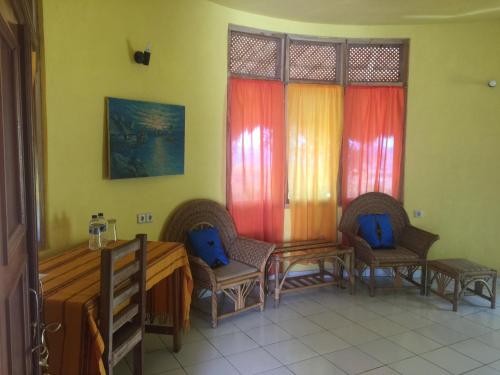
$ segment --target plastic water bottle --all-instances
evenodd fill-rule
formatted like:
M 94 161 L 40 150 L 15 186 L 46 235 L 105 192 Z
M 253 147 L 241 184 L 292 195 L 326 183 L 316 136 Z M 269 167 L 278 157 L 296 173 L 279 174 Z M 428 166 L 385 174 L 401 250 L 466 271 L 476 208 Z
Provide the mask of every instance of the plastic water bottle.
M 100 226 L 97 215 L 92 215 L 92 217 L 89 223 L 89 249 L 92 250 L 98 250 L 101 246 L 101 239 Z
M 108 225 L 107 221 L 104 217 L 103 213 L 99 213 L 98 216 L 98 222 L 100 231 L 101 239 L 101 247 L 105 247 L 109 241 Z

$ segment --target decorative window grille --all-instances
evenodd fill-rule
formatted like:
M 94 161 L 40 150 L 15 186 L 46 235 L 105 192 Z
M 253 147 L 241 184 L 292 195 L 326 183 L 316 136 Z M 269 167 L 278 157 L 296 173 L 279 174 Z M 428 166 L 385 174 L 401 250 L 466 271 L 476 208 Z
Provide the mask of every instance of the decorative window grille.
M 282 80 L 282 38 L 242 32 L 232 30 L 230 34 L 229 59 L 229 72 L 233 75 L 255 78 Z
M 289 81 L 309 81 L 332 82 L 339 82 L 341 77 L 340 68 L 340 44 L 331 42 L 296 40 L 290 39 L 288 51 L 289 66 L 288 77 Z
M 348 83 L 371 83 L 375 82 L 386 83 L 396 83 L 404 81 L 402 60 L 403 58 L 403 44 L 380 44 L 376 45 L 370 44 L 348 44 Z

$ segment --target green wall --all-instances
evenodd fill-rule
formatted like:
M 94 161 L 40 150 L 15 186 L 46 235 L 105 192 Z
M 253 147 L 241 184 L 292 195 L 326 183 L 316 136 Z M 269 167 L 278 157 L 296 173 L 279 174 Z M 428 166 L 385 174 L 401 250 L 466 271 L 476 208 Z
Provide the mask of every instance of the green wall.
M 485 83 L 490 79 L 500 79 L 500 23 L 488 23 L 404 26 L 342 26 L 302 23 L 263 17 L 236 11 L 201 0 L 44 0 L 47 156 L 47 248 L 58 251 L 87 239 L 87 222 L 91 213 L 103 210 L 108 217 L 117 217 L 120 238 L 129 238 L 138 232 L 147 232 L 151 239 L 158 239 L 166 217 L 177 204 L 189 198 L 206 197 L 225 202 L 225 127 L 227 27 L 229 23 L 287 33 L 339 37 L 394 37 L 411 39 L 404 199 L 408 210 L 423 209 L 425 217 L 411 220 L 417 225 L 440 234 L 441 239 L 430 252 L 432 257 L 467 257 L 500 268 L 500 250 L 496 247 L 497 212 L 500 208 L 498 195 L 500 148 L 500 88 L 490 89 Z M 105 178 L 105 96 L 181 104 L 186 105 L 186 150 L 185 175 L 111 181 Z M 149 68 L 132 63 L 132 52 L 143 48 L 152 42 L 152 59 Z M 139 212 L 153 212 L 154 224 L 136 225 L 135 215 Z

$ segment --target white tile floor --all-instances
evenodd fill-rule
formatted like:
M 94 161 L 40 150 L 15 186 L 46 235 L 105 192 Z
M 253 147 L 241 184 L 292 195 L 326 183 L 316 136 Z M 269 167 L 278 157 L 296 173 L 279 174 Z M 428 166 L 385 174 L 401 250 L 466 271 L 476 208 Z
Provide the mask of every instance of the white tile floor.
M 350 296 L 346 290 L 329 287 L 284 296 L 279 308 L 275 309 L 271 300 L 264 312 L 248 312 L 221 322 L 217 329 L 210 328 L 208 317 L 196 312 L 192 313 L 192 328 L 184 338 L 180 353 L 171 353 L 171 338 L 147 334 L 145 375 L 224 375 L 237 374 L 296 375 L 347 374 L 385 375 L 399 374 L 410 375 L 470 374 L 481 375 L 500 374 L 500 310 L 489 310 L 487 301 L 470 296 L 462 302 L 457 313 L 451 312 L 451 305 L 434 296 L 422 298 L 414 288 L 397 291 L 380 291 L 375 298 L 370 298 L 365 287 L 359 284 L 356 295 Z M 131 375 L 128 362 L 123 360 L 114 371 L 119 375 Z

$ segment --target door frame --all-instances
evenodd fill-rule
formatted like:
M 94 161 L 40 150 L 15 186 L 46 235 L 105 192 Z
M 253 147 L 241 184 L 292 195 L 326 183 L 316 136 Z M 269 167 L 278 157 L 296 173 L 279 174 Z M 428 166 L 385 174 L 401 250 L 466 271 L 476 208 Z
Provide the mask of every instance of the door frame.
M 40 328 L 41 319 L 39 312 L 40 285 L 39 284 L 38 257 L 41 235 L 40 230 L 41 226 L 39 221 L 41 217 L 40 206 L 40 193 L 37 188 L 43 175 L 43 159 L 42 146 L 43 142 L 41 129 L 42 123 L 40 116 L 41 103 L 35 102 L 41 98 L 40 85 L 34 85 L 35 82 L 39 83 L 41 78 L 40 66 L 41 62 L 40 54 L 41 48 L 40 20 L 41 4 L 38 0 L 15 0 L 11 1 L 18 24 L 16 28 L 20 54 L 20 64 L 21 114 L 22 118 L 24 169 L 26 213 L 26 219 L 28 258 L 28 281 L 30 290 L 29 303 L 30 310 L 31 342 L 32 348 L 37 348 L 40 343 Z M 32 354 L 31 365 L 32 374 L 40 375 L 39 358 L 39 351 L 35 350 Z M 36 53 L 36 69 L 33 69 L 33 53 Z

